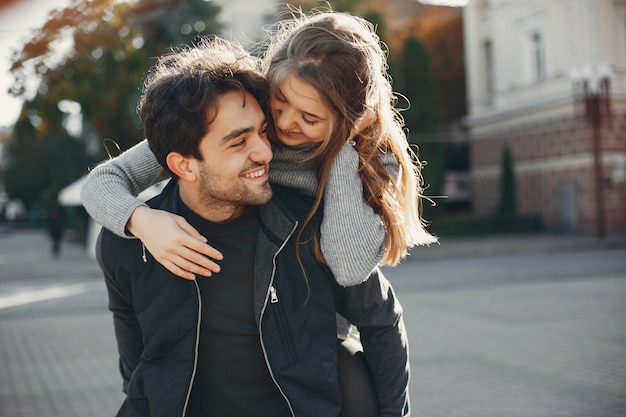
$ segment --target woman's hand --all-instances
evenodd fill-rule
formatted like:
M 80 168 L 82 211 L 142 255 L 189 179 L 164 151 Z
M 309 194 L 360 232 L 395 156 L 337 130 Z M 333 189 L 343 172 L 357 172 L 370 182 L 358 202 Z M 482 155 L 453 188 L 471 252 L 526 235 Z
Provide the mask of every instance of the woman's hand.
M 206 243 L 206 239 L 182 217 L 162 210 L 153 209 L 146 206 L 140 206 L 134 210 L 127 224 L 127 230 L 144 244 L 146 248 L 155 259 L 172 273 L 184 279 L 194 280 L 196 275 L 209 276 L 220 271 L 220 266 L 210 259 L 220 260 L 224 258 L 221 253 Z

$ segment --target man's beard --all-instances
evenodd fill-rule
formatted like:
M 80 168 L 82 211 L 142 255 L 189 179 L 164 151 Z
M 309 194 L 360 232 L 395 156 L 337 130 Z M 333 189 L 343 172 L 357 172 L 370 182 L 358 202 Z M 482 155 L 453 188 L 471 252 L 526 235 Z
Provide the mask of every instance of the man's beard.
M 247 187 L 244 181 L 237 177 L 237 181 L 229 181 L 227 178 L 215 173 L 211 173 L 201 164 L 199 165 L 200 181 L 200 201 L 204 206 L 209 206 L 213 209 L 218 209 L 222 205 L 226 210 L 233 206 L 262 205 L 266 204 L 272 198 L 272 190 L 268 181 L 260 188 L 256 192 Z

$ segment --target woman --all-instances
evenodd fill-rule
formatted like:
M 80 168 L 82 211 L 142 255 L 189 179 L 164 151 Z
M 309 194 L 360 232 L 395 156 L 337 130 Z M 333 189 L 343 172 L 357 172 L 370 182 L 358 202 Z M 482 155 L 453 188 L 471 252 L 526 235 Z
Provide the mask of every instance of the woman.
M 270 86 L 270 136 L 274 149 L 274 158 L 271 163 L 270 178 L 271 183 L 293 188 L 315 198 L 315 203 L 305 222 L 309 221 L 317 210 L 323 210 L 323 220 L 315 239 L 317 258 L 327 263 L 340 286 L 350 286 L 363 282 L 377 265 L 396 265 L 412 246 L 432 243 L 437 240 L 426 231 L 420 215 L 421 165 L 409 147 L 400 115 L 394 107 L 394 98 L 386 69 L 386 55 L 372 25 L 363 19 L 346 14 L 329 12 L 300 15 L 278 24 L 272 33 L 265 53 L 266 73 Z M 193 279 L 195 274 L 209 276 L 220 267 L 206 256 L 219 260 L 221 255 L 194 229 L 180 217 L 150 209 L 132 197 L 164 177 L 164 173 L 144 141 L 120 156 L 93 170 L 82 190 L 83 203 L 94 219 L 121 236 L 127 231 L 141 240 L 156 259 L 172 272 L 184 278 Z

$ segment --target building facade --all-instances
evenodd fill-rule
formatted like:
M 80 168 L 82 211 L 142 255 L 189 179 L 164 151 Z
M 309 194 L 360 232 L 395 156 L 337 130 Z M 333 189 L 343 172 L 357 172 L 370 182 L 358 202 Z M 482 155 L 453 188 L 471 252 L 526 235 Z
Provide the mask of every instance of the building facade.
M 494 212 L 500 197 L 499 185 L 503 150 L 508 146 L 513 156 L 516 185 L 517 208 L 519 213 L 540 216 L 546 230 L 595 233 L 599 236 L 626 231 L 626 0 L 471 0 L 464 10 L 464 29 L 468 107 L 467 124 L 471 140 L 470 158 L 473 204 L 476 215 L 488 215 Z
M 212 0 L 222 7 L 220 15 L 220 19 L 224 25 L 224 30 L 222 35 L 226 38 L 240 43 L 247 48 L 265 38 L 267 34 L 263 27 L 276 21 L 276 14 L 279 10 L 279 3 L 275 0 Z

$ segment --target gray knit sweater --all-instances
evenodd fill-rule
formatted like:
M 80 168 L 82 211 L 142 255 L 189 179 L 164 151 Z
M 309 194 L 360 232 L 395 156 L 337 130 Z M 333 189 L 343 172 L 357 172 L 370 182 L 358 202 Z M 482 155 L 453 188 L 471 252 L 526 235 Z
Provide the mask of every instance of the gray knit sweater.
M 361 180 L 358 174 L 358 155 L 351 145 L 346 144 L 336 158 L 330 172 L 324 195 L 324 210 L 320 233 L 321 250 L 338 283 L 343 286 L 355 285 L 364 282 L 380 261 L 384 248 L 385 230 L 380 218 L 364 200 Z M 135 207 L 146 204 L 135 196 L 157 182 L 168 178 L 168 174 L 157 161 L 145 140 L 118 156 L 100 165 L 91 172 L 81 190 L 82 201 L 88 213 L 100 224 L 122 237 L 132 238 L 124 229 Z M 301 145 L 296 147 L 275 149 L 273 159 L 270 164 L 270 182 L 290 188 L 314 197 L 318 187 L 314 161 L 298 162 L 311 151 L 311 146 Z M 397 163 L 393 155 L 382 155 L 383 162 L 390 173 L 398 171 Z

